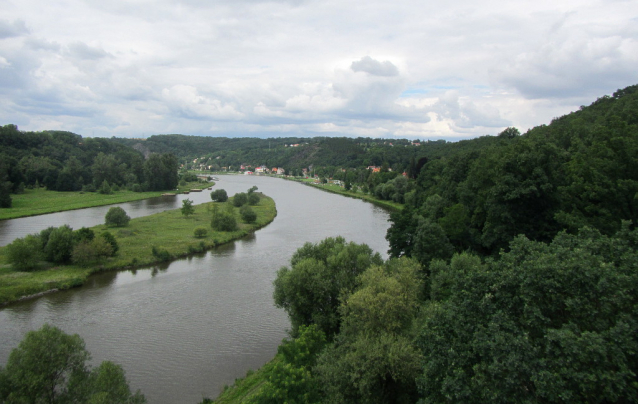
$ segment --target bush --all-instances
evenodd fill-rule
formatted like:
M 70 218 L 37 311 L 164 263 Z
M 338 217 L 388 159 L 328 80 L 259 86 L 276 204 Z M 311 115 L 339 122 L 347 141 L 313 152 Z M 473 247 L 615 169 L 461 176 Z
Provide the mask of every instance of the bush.
M 100 187 L 99 192 L 101 194 L 112 194 L 113 192 L 107 180 L 104 180 Z
M 40 237 L 36 235 L 29 235 L 25 237 L 17 239 L 7 246 L 7 252 L 8 260 L 16 270 L 23 271 L 31 271 L 37 269 L 39 262 L 42 258 L 42 253 Z
M 227 212 L 215 212 L 211 222 L 211 226 L 214 230 L 219 231 L 235 231 L 238 227 L 236 219 L 231 213 Z
M 152 248 L 152 253 L 154 257 L 160 261 L 167 261 L 171 260 L 172 256 L 166 249 L 160 249 L 154 246 Z
M 74 231 L 73 235 L 74 237 L 74 242 L 77 243 L 84 241 L 88 241 L 88 242 L 92 241 L 95 237 L 94 231 L 90 229 L 85 227 L 82 227 L 81 229 Z
M 57 263 L 65 263 L 71 260 L 74 245 L 73 230 L 67 225 L 66 225 L 53 229 L 50 233 L 45 248 L 44 246 L 45 259 L 50 262 Z
M 234 195 L 233 200 L 232 202 L 235 207 L 240 207 L 244 205 L 248 202 L 248 198 L 247 194 L 242 192 L 243 193 L 238 193 Z
M 223 189 L 218 189 L 210 193 L 212 201 L 217 202 L 225 202 L 229 199 L 228 198 L 227 192 Z
M 252 192 L 248 194 L 248 204 L 254 206 L 259 204 L 260 198 L 258 194 L 253 192 Z
M 202 238 L 207 236 L 208 231 L 206 228 L 202 227 L 198 227 L 194 229 L 194 236 L 197 238 Z
M 121 207 L 111 207 L 105 217 L 105 224 L 108 226 L 122 227 L 128 225 L 130 218 L 126 213 Z
M 73 263 L 85 266 L 99 261 L 113 255 L 111 244 L 102 237 L 98 237 L 90 241 L 84 240 L 77 244 L 73 249 L 72 258 Z
M 257 215 L 252 208 L 251 209 L 249 205 L 243 205 L 240 209 L 240 213 L 242 217 L 242 220 L 246 223 L 253 223 L 257 220 Z
M 105 231 L 100 234 L 100 236 L 105 239 L 104 240 L 110 244 L 111 248 L 111 255 L 113 256 L 118 252 L 119 248 L 117 241 L 113 235 L 109 232 Z

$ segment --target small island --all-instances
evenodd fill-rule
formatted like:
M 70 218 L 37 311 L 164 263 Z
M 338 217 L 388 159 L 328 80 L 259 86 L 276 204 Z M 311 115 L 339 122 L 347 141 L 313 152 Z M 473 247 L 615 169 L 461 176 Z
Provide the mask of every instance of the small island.
M 107 231 L 113 235 L 118 247 L 117 254 L 111 257 L 103 258 L 86 265 L 77 263 L 53 264 L 43 261 L 36 270 L 18 271 L 9 263 L 8 246 L 0 247 L 0 305 L 58 290 L 81 286 L 91 274 L 108 270 L 133 269 L 150 266 L 206 251 L 217 246 L 239 239 L 272 222 L 277 214 L 274 200 L 260 193 L 252 191 L 260 199 L 256 203 L 249 205 L 245 203 L 238 207 L 234 197 L 222 202 L 213 202 L 197 205 L 185 203 L 182 208 L 163 212 L 144 217 L 132 219 L 124 226 L 108 226 L 104 224 L 90 228 L 94 234 L 98 235 Z M 236 227 L 217 230 L 211 226 L 215 216 L 232 216 L 236 221 Z M 241 211 L 243 206 L 249 206 L 254 215 L 247 220 Z M 240 199 L 247 194 L 239 193 Z

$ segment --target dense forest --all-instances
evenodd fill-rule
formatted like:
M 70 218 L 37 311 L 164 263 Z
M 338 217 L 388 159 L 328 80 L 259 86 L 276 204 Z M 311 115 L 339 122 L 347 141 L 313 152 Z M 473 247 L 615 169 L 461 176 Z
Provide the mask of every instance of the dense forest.
M 404 195 L 404 210 L 392 214 L 388 236 L 390 257 L 386 262 L 368 248 L 336 237 L 302 247 L 291 257 L 290 266 L 281 268 L 274 283 L 274 302 L 289 314 L 292 336 L 283 342 L 259 389 L 241 400 L 252 403 L 458 403 L 558 403 L 638 403 L 638 199 L 638 86 L 632 86 L 521 135 L 512 127 L 493 138 L 448 145 L 446 152 L 423 161 Z M 397 181 L 398 176 L 381 187 Z

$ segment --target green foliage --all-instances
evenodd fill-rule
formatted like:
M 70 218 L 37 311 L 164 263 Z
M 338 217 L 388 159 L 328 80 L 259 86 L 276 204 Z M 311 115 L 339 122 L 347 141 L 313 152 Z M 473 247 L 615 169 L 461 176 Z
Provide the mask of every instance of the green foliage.
M 191 215 L 195 212 L 195 210 L 193 206 L 193 201 L 189 199 L 183 199 L 182 204 L 181 211 L 182 215 L 187 217 Z
M 421 267 L 416 261 L 405 258 L 388 261 L 385 266 L 373 265 L 360 275 L 360 286 L 343 301 L 339 310 L 342 316 L 342 328 L 334 343 L 320 355 L 316 369 L 317 378 L 327 402 L 360 403 L 412 403 L 416 401 L 417 393 L 415 379 L 418 375 L 422 362 L 422 358 L 410 334 L 412 323 L 418 312 L 422 288 Z
M 41 240 L 39 236 L 35 235 L 27 235 L 26 237 L 17 239 L 7 246 L 7 255 L 9 263 L 18 271 L 31 271 L 37 269 L 40 262 L 43 258 Z
M 84 266 L 94 264 L 113 255 L 113 249 L 110 243 L 105 238 L 100 236 L 89 241 L 87 240 L 83 240 L 77 243 L 73 249 L 72 258 L 73 263 Z
M 203 238 L 207 236 L 208 232 L 208 231 L 206 228 L 202 227 L 198 227 L 194 229 L 194 236 L 197 238 Z
M 152 254 L 157 260 L 161 262 L 165 262 L 169 261 L 173 258 L 169 251 L 163 248 L 159 248 L 155 246 L 152 246 Z
M 432 296 L 438 300 L 427 305 L 419 343 L 424 355 L 423 373 L 419 380 L 419 387 L 427 402 L 529 402 L 533 396 L 535 402 L 633 402 L 638 392 L 635 380 L 638 360 L 638 333 L 637 312 L 638 274 L 636 270 L 638 232 L 627 227 L 616 237 L 611 238 L 587 228 L 578 235 L 560 234 L 549 244 L 531 241 L 521 235 L 510 244 L 510 252 L 501 254 L 500 260 L 490 260 L 484 265 L 476 258 L 455 256 L 448 268 L 438 262 L 432 285 Z
M 126 213 L 121 207 L 111 207 L 105 216 L 105 225 L 113 227 L 120 227 L 127 226 L 130 220 L 130 217 Z
M 95 238 L 95 234 L 94 231 L 88 228 L 84 227 L 83 227 L 78 230 L 74 231 L 73 235 L 74 237 L 74 242 L 77 243 L 83 241 L 91 241 Z
M 132 395 L 121 366 L 106 361 L 91 371 L 86 364 L 90 357 L 83 340 L 77 334 L 69 335 L 54 327 L 46 324 L 36 331 L 30 331 L 10 355 L 5 369 L 0 369 L 0 401 L 8 403 L 65 403 L 78 402 L 94 404 L 103 403 L 146 403 L 145 398 L 139 391 Z
M 210 193 L 212 201 L 217 202 L 225 202 L 229 199 L 228 198 L 227 192 L 223 189 L 218 189 Z
M 278 349 L 278 353 L 283 357 L 283 361 L 276 363 L 272 370 L 268 373 L 268 379 L 257 394 L 253 395 L 248 402 L 255 404 L 272 404 L 285 402 L 290 403 L 322 403 L 318 382 L 314 377 L 311 369 L 315 365 L 317 356 L 326 345 L 326 338 L 324 333 L 320 331 L 315 324 L 307 327 L 301 326 L 299 330 L 299 337 L 295 339 L 285 339 Z
M 235 207 L 240 207 L 248 203 L 248 196 L 246 193 L 240 192 L 241 193 L 237 193 L 233 196 L 232 203 Z
M 153 191 L 168 190 L 175 189 L 177 186 L 179 181 L 178 174 L 179 163 L 177 159 L 174 155 L 166 153 L 162 154 L 152 153 L 144 163 L 143 169 L 145 178 L 148 185 L 148 189 Z
M 234 214 L 232 210 L 232 206 L 228 205 L 230 209 L 221 212 L 216 204 L 213 209 L 212 219 L 211 222 L 211 226 L 214 230 L 228 232 L 237 230 L 238 226 L 237 221 Z
M 109 231 L 103 231 L 100 235 L 104 240 L 110 244 L 112 253 L 112 257 L 116 255 L 119 249 L 119 246 L 116 239 L 115 238 Z
M 347 243 L 341 236 L 336 238 L 328 238 L 317 244 L 307 243 L 297 250 L 291 259 L 291 267 L 282 267 L 277 273 L 277 277 L 274 282 L 274 298 L 276 306 L 285 309 L 291 321 L 293 336 L 297 333 L 300 326 L 315 324 L 331 339 L 338 330 L 340 323 L 338 310 L 340 297 L 349 294 L 359 283 L 358 275 L 371 265 L 382 263 L 381 257 L 364 244 Z
M 260 200 L 260 198 L 258 194 L 254 192 L 249 192 L 248 195 L 247 199 L 247 203 L 252 206 L 258 205 Z
M 73 230 L 67 225 L 52 229 L 48 237 L 48 241 L 44 247 L 44 256 L 47 261 L 55 263 L 66 263 L 70 262 L 72 255 L 74 244 Z
M 99 189 L 99 193 L 105 195 L 112 194 L 113 192 L 110 185 L 109 185 L 108 181 L 104 180 L 101 185 Z
M 243 205 L 239 210 L 241 216 L 243 221 L 246 223 L 253 223 L 255 222 L 257 218 L 257 214 L 255 213 L 253 209 L 251 209 L 249 205 Z

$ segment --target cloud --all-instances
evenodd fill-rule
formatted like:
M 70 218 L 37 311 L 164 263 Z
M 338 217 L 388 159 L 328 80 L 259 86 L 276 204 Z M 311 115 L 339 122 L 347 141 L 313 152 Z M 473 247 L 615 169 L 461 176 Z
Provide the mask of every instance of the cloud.
M 167 89 L 162 89 L 162 96 L 171 110 L 186 118 L 231 120 L 241 118 L 242 114 L 235 109 L 232 105 L 224 104 L 219 100 L 209 98 L 200 94 L 195 87 L 186 85 L 177 85 Z
M 99 47 L 90 46 L 83 42 L 78 41 L 68 45 L 69 54 L 73 57 L 83 60 L 96 60 L 109 57 L 113 57 L 103 49 Z
M 28 34 L 29 32 L 23 20 L 15 20 L 12 24 L 8 21 L 0 19 L 0 39 L 16 37 L 22 36 Z
M 351 65 L 351 69 L 355 72 L 364 72 L 373 75 L 378 76 L 389 77 L 398 76 L 399 74 L 398 68 L 388 60 L 381 62 L 371 58 L 370 56 L 364 56 L 361 60 L 353 62 Z

